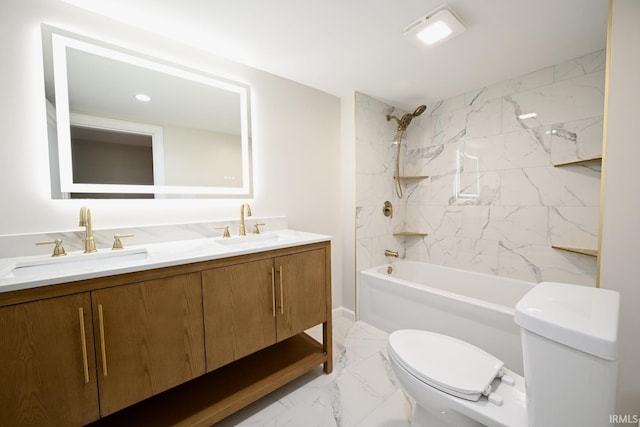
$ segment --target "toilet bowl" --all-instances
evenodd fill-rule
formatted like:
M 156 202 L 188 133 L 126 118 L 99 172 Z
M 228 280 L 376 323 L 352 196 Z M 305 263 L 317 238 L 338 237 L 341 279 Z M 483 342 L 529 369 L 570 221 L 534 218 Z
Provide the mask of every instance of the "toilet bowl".
M 567 284 L 542 282 L 520 300 L 516 307 L 515 321 L 520 326 L 524 357 L 524 377 L 508 370 L 499 359 L 477 347 L 452 337 L 422 330 L 401 330 L 390 333 L 388 347 L 391 365 L 405 391 L 415 402 L 412 427 L 465 426 L 537 427 L 570 426 L 599 426 L 608 424 L 609 414 L 615 413 L 615 398 L 617 379 L 617 332 L 619 305 L 619 294 L 614 291 Z

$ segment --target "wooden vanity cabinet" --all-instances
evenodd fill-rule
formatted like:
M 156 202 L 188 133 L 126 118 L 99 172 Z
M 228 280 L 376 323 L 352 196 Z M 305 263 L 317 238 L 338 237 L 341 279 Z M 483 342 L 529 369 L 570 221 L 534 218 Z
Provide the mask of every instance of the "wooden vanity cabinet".
M 278 257 L 239 263 L 202 272 L 207 364 L 208 372 L 298 334 L 327 320 L 326 297 L 325 249 L 317 249 Z
M 295 247 L 40 287 L 0 293 L 0 426 L 108 426 L 137 425 L 209 426 L 322 364 L 326 373 L 332 372 L 330 243 L 325 241 Z M 316 325 L 323 326 L 323 339 L 320 343 L 303 332 Z
M 85 293 L 8 306 L 0 308 L 0 426 L 79 426 L 99 419 L 98 394 L 96 376 L 90 295 Z
M 105 416 L 197 377 L 205 373 L 204 340 L 202 317 L 202 297 L 199 273 L 191 273 L 93 291 L 92 298 L 100 404 L 100 415 Z
M 326 322 L 328 317 L 326 304 L 327 300 L 325 250 L 320 249 L 297 253 L 274 258 L 274 262 L 277 279 L 276 288 L 276 311 L 277 341 L 279 342 L 298 334 L 316 325 Z
M 220 267 L 202 272 L 205 337 L 207 360 L 207 371 L 210 372 L 218 368 L 276 343 L 275 316 L 275 293 L 272 258 Z

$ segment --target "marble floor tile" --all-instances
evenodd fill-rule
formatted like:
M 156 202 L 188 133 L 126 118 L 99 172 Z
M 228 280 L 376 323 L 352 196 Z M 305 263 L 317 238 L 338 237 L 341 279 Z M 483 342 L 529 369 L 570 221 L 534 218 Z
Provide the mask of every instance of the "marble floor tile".
M 355 322 L 339 315 L 333 321 L 334 371 L 328 375 L 324 374 L 320 366 L 215 425 L 215 427 L 229 427 L 233 426 L 254 427 L 260 426 L 275 427 L 285 426 L 298 427 L 409 427 L 412 404 L 402 391 L 389 364 L 386 347 L 388 334 L 361 321 Z M 323 330 L 317 327 L 307 331 L 313 337 L 320 340 Z

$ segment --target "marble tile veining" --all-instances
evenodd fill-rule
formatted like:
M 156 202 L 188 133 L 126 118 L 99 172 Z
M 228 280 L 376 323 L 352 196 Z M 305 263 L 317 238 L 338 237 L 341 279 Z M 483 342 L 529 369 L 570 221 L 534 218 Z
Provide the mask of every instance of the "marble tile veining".
M 405 197 L 399 200 L 393 192 L 393 174 L 396 151 L 389 150 L 387 142 L 396 128 L 384 120 L 384 113 L 394 108 L 361 93 L 356 94 L 357 203 L 359 207 L 357 223 L 356 269 L 360 270 L 385 263 L 384 249 L 397 250 L 403 258 L 532 281 L 550 280 L 595 285 L 595 258 L 566 253 L 550 248 L 554 245 L 591 249 L 596 247 L 601 168 L 597 160 L 561 168 L 554 165 L 598 158 L 602 153 L 605 51 L 601 50 L 574 59 L 470 91 L 464 94 L 429 105 L 426 113 L 413 121 L 401 151 L 401 164 L 407 174 L 429 177 L 405 183 Z M 383 200 L 392 200 L 395 209 L 393 222 L 385 223 L 378 218 Z M 428 233 L 428 237 L 395 237 L 384 234 L 390 229 Z M 518 118 L 522 113 L 537 113 L 533 118 Z
M 217 423 L 214 427 L 253 426 L 370 427 L 410 427 L 411 403 L 401 389 L 390 367 L 386 350 L 388 334 L 362 322 L 354 322 L 344 317 L 336 317 L 333 324 L 334 340 L 334 372 L 326 376 L 319 367 L 279 389 L 237 413 Z M 322 332 L 315 328 L 309 333 L 318 339 Z

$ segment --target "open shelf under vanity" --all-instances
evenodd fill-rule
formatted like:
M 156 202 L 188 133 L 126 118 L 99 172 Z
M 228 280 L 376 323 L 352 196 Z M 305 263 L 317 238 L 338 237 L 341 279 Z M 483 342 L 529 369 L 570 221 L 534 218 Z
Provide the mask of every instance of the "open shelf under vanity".
M 327 360 L 322 345 L 306 334 L 302 333 L 193 380 L 133 405 L 89 425 L 93 427 L 133 425 L 138 427 L 173 426 L 210 426 L 233 413 L 315 368 Z

